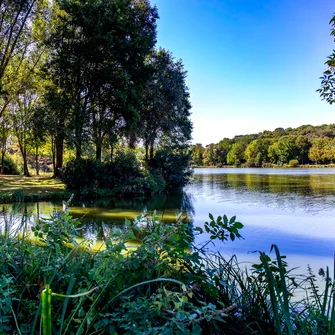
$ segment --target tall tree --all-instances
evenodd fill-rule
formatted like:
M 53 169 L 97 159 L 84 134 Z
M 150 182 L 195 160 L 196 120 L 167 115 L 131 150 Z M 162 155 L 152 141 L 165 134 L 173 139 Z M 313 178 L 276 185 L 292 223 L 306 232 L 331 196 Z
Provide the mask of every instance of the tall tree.
M 97 151 L 96 158 L 100 161 L 102 142 L 107 135 L 111 135 L 132 123 L 138 112 L 138 92 L 141 85 L 141 77 L 145 69 L 144 59 L 155 44 L 157 11 L 147 0 L 117 0 L 113 1 L 93 0 L 85 1 L 59 0 L 59 4 L 62 11 L 58 28 L 49 38 L 48 42 L 51 52 L 49 67 L 52 80 L 59 92 L 67 97 L 68 107 L 63 115 L 64 121 L 67 125 L 67 131 L 68 140 L 76 147 L 76 157 L 80 158 L 82 154 L 82 143 L 91 137 L 96 145 Z
M 140 125 L 140 133 L 144 143 L 145 151 L 145 160 L 152 159 L 154 155 L 154 148 L 159 145 L 168 146 L 174 146 L 185 143 L 191 139 L 192 124 L 190 120 L 190 112 L 191 106 L 189 100 L 189 93 L 185 82 L 186 74 L 181 61 L 175 61 L 171 53 L 163 49 L 152 52 L 151 56 L 147 58 L 147 66 L 152 70 L 150 78 L 146 83 L 143 95 L 143 104 L 141 112 Z
M 251 167 L 253 165 L 257 167 L 263 166 L 262 165 L 262 163 L 268 161 L 268 151 L 269 147 L 272 143 L 272 139 L 267 139 L 259 138 L 257 139 L 252 141 L 247 147 L 245 151 L 245 155 L 248 163 Z
M 327 147 L 329 144 L 330 140 L 327 136 L 322 138 L 317 138 L 312 142 L 312 146 L 309 150 L 309 155 L 308 153 L 309 158 L 313 161 L 315 161 L 316 164 L 324 162 L 327 158 Z

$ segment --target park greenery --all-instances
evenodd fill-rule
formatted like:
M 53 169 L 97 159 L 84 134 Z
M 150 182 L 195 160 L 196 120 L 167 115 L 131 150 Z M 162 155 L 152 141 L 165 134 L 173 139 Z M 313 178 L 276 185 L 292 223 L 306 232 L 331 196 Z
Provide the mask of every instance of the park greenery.
M 62 177 L 69 189 L 82 189 L 87 186 L 86 181 L 79 185 L 79 177 L 87 175 L 91 195 L 104 185 L 107 191 L 113 189 L 113 195 L 137 194 L 151 194 L 181 187 L 185 184 L 189 175 L 189 156 L 187 151 L 192 129 L 188 88 L 185 83 L 186 75 L 182 62 L 175 59 L 170 51 L 155 47 L 158 14 L 157 9 L 147 0 L 88 1 L 60 0 L 56 1 L 34 0 L 10 1 L 1 1 L 0 50 L 0 139 L 1 155 L 0 160 L 1 174 L 22 172 L 24 176 L 30 176 L 32 168 L 38 176 L 41 171 L 52 171 L 55 177 Z

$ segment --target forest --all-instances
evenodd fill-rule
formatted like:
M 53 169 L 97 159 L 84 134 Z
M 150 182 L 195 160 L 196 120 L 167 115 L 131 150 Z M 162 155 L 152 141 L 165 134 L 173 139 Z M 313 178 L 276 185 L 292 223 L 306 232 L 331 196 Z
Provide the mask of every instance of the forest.
M 299 165 L 310 164 L 332 164 L 335 160 L 335 124 L 317 126 L 305 125 L 295 128 L 277 128 L 273 131 L 264 131 L 257 134 L 252 134 L 235 136 L 234 139 L 224 138 L 218 143 L 214 144 L 210 144 L 204 147 L 201 144 L 191 145 L 192 159 L 193 166 L 210 166 L 221 167 L 227 165 L 250 167 L 261 167 L 284 166 L 295 167 Z
M 22 173 L 28 177 L 32 172 L 37 175 L 41 172 L 53 172 L 54 177 L 66 176 L 71 179 L 81 172 L 81 176 L 94 175 L 86 183 L 113 189 L 120 185 L 119 174 L 124 171 L 122 184 L 127 183 L 128 192 L 134 185 L 145 184 L 148 192 L 157 191 L 184 183 L 188 174 L 189 157 L 187 150 L 192 130 L 190 111 L 189 91 L 185 83 L 186 73 L 181 60 L 176 60 L 170 51 L 156 47 L 158 10 L 147 0 L 89 1 L 61 0 L 57 1 L 36 0 L 14 1 L 1 1 L 0 48 L 0 158 L 1 174 Z M 177 162 L 179 175 L 173 175 L 169 161 Z M 81 187 L 78 180 L 68 187 Z M 144 193 L 145 189 L 140 187 L 135 193 Z

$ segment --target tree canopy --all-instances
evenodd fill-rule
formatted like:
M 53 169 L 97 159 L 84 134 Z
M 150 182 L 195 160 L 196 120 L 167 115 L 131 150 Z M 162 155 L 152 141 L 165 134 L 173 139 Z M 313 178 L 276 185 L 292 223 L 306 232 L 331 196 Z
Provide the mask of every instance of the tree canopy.
M 185 155 L 191 136 L 191 130 L 189 92 L 185 82 L 187 74 L 181 60 L 175 60 L 171 51 L 156 48 L 158 10 L 147 0 L 56 0 L 51 2 L 44 0 L 30 0 L 14 1 L 6 0 L 1 2 L 2 16 L 0 51 L 0 125 L 3 132 L 1 144 L 3 158 L 8 150 L 8 140 L 16 145 L 22 157 L 24 174 L 29 176 L 28 165 L 35 166 L 37 174 L 42 161 L 39 157 L 42 151 L 48 153 L 43 158 L 49 169 L 51 160 L 55 176 L 59 176 L 65 162 L 72 158 L 79 160 L 83 158 L 93 159 L 101 163 L 115 160 L 114 150 L 127 149 L 143 152 L 137 156 L 149 165 L 162 166 L 154 155 L 162 150 L 169 155 Z

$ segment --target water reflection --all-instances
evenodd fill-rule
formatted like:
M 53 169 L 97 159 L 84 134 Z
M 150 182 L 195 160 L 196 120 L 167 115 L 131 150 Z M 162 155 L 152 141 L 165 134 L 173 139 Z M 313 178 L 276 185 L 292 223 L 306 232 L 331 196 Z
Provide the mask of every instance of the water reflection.
M 248 252 L 255 250 L 267 251 L 273 243 L 278 245 L 282 253 L 290 255 L 290 264 L 301 265 L 305 268 L 308 263 L 326 262 L 331 265 L 335 242 L 335 169 L 196 169 L 193 181 L 182 194 L 156 197 L 152 199 L 104 199 L 96 201 L 73 202 L 70 213 L 82 223 L 82 237 L 93 241 L 104 240 L 115 226 L 122 230 L 125 218 L 133 220 L 142 213 L 152 214 L 155 209 L 162 221 L 175 222 L 177 212 L 182 211 L 182 216 L 193 222 L 198 227 L 208 220 L 208 212 L 216 216 L 225 214 L 229 217 L 235 215 L 245 226 L 241 232 L 245 239 L 223 244 L 216 244 L 213 248 L 230 254 L 242 254 L 241 259 L 249 258 Z M 53 212 L 61 209 L 61 203 L 53 202 L 25 204 L 21 207 L 12 204 L 3 206 L 0 210 L 0 232 L 4 233 L 23 228 L 29 230 L 38 218 L 51 216 Z M 196 242 L 201 242 L 208 237 L 204 236 Z
M 102 199 L 95 201 L 73 201 L 70 208 L 71 215 L 80 222 L 80 237 L 94 242 L 98 240 L 105 240 L 108 236 L 113 226 L 117 226 L 122 229 L 125 219 L 134 220 L 141 214 L 149 216 L 153 215 L 155 210 L 157 217 L 165 222 L 175 222 L 177 215 L 181 214 L 181 218 L 191 221 L 194 213 L 194 209 L 190 195 L 185 193 L 170 196 L 164 195 L 150 199 Z M 39 203 L 3 204 L 0 213 L 0 232 L 3 234 L 10 232 L 13 234 L 22 233 L 22 226 L 27 231 L 31 231 L 31 227 L 40 219 L 46 219 L 53 215 L 62 209 L 62 202 L 41 202 Z
M 229 216 L 237 215 L 238 220 L 242 222 L 245 226 L 242 232 L 245 240 L 223 245 L 216 244 L 214 248 L 230 254 L 239 253 L 245 254 L 254 250 L 269 250 L 272 243 L 276 243 L 284 254 L 294 255 L 290 259 L 304 258 L 304 265 L 312 261 L 315 263 L 323 257 L 328 260 L 328 264 L 332 264 L 335 242 L 335 227 L 334 223 L 335 211 L 335 169 L 195 169 L 193 183 L 185 190 L 193 195 L 195 212 L 193 224 L 201 226 L 208 217 L 208 212 L 217 215 L 227 214 Z
M 332 210 L 335 203 L 335 174 L 306 174 L 292 175 L 276 174 L 272 175 L 268 174 L 257 174 L 225 173 L 225 169 L 215 169 L 216 173 L 205 174 L 203 173 L 196 173 L 192 184 L 186 191 L 196 195 L 200 193 L 217 200 L 226 201 L 234 201 L 241 202 L 246 201 L 251 204 L 266 206 L 272 206 L 283 209 L 287 208 L 292 209 L 299 207 L 303 208 L 306 212 L 311 214 L 326 210 Z M 222 170 L 220 175 L 217 170 Z M 317 172 L 314 168 L 312 171 Z

